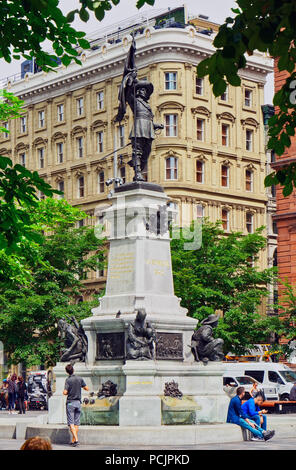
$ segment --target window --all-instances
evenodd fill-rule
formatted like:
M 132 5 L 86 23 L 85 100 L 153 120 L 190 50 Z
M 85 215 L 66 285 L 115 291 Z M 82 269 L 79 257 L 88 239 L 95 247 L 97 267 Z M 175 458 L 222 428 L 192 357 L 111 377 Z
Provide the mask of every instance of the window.
M 245 177 L 246 187 L 246 191 L 253 191 L 253 172 L 250 170 L 246 170 Z
M 38 112 L 38 122 L 39 128 L 43 128 L 45 125 L 45 114 L 44 110 L 42 110 Z
M 24 168 L 26 165 L 26 155 L 25 153 L 21 153 L 20 156 L 20 166 L 21 164 Z
M 276 221 L 272 221 L 272 226 L 273 234 L 278 234 L 277 223 Z
M 97 134 L 97 152 L 101 153 L 102 151 L 103 153 L 103 131 L 99 131 Z
M 226 209 L 222 209 L 222 226 L 225 231 L 229 231 L 229 211 Z
M 64 120 L 64 104 L 59 104 L 57 107 L 57 120 L 60 122 Z
M 204 181 L 204 163 L 201 161 L 196 161 L 196 182 L 201 183 L 205 182 Z
M 78 158 L 82 158 L 84 153 L 83 142 L 83 137 L 79 137 L 76 139 L 77 147 L 77 154 Z
M 253 214 L 252 214 L 248 212 L 246 215 L 246 228 L 248 233 L 253 233 Z
M 97 93 L 97 109 L 99 110 L 103 110 L 104 108 L 104 93 L 105 92 L 101 91 Z
M 38 149 L 38 158 L 39 168 L 42 169 L 44 168 L 44 149 L 43 147 Z
M 203 95 L 204 93 L 204 80 L 205 79 L 201 78 L 196 77 L 196 83 L 195 90 L 197 95 Z
M 221 168 L 221 186 L 225 187 L 229 187 L 229 167 L 226 165 L 222 165 Z
M 82 176 L 78 178 L 78 198 L 83 198 L 84 196 L 84 176 Z
M 198 117 L 197 122 L 197 140 L 202 141 L 204 141 L 204 127 L 205 122 L 204 119 L 199 119 Z
M 228 90 L 229 92 L 228 87 L 227 85 L 226 88 L 225 92 L 221 95 L 220 99 L 223 101 L 227 102 L 228 100 Z
M 63 143 L 57 143 L 57 161 L 58 163 L 62 163 L 63 161 Z
M 175 136 L 173 137 L 177 136 L 177 115 L 175 114 L 167 114 L 169 115 L 165 115 L 165 135 L 170 137 Z
M 178 178 L 178 159 L 175 157 L 168 157 L 166 160 L 166 179 L 169 180 L 177 180 Z
M 252 106 L 252 90 L 248 89 L 245 89 L 244 96 L 244 100 L 245 106 L 250 107 Z
M 124 126 L 122 125 L 121 124 L 118 128 L 118 134 L 119 148 L 124 147 L 125 143 L 125 137 Z
M 58 190 L 62 192 L 63 194 L 64 192 L 64 180 L 62 180 L 58 182 Z M 64 194 L 60 195 L 58 195 L 58 197 L 59 199 L 63 199 L 64 198 Z
M 84 100 L 83 98 L 79 98 L 76 100 L 77 106 L 77 114 L 78 116 L 82 116 L 84 113 Z
M 199 219 L 204 217 L 204 206 L 201 204 L 197 204 L 196 207 L 196 217 Z
M 27 130 L 27 118 L 28 117 L 24 116 L 20 118 L 20 131 L 21 133 L 25 133 Z
M 7 131 L 9 129 L 9 125 L 7 121 L 3 123 L 3 129 L 4 127 Z M 4 131 L 3 134 L 4 134 L 4 138 L 8 138 L 9 137 L 9 133 Z
M 249 151 L 253 151 L 253 130 L 246 129 L 246 150 Z
M 165 75 L 165 90 L 176 90 L 177 88 L 177 72 L 166 72 Z
M 169 202 L 168 204 L 167 202 L 167 207 L 172 210 L 171 215 L 173 223 L 178 225 L 179 219 L 179 207 L 177 202 Z M 170 221 L 169 224 L 170 226 Z
M 225 146 L 229 146 L 229 125 L 227 124 L 222 124 L 222 145 Z
M 120 177 L 122 179 L 123 185 L 126 181 L 126 171 L 125 167 L 121 167 L 119 171 Z
M 105 182 L 104 171 L 101 171 L 98 175 L 98 189 L 99 193 L 104 193 L 105 189 Z
M 264 371 L 254 370 L 245 370 L 245 375 L 251 376 L 252 377 L 259 382 L 262 383 L 264 378 Z
M 268 371 L 268 379 L 270 382 L 279 384 L 284 385 L 284 383 L 283 381 L 277 372 L 273 371 Z

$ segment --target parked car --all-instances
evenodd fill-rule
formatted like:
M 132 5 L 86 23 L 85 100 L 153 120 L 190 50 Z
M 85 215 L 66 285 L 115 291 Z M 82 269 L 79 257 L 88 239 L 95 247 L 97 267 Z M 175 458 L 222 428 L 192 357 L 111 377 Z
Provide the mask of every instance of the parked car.
M 244 399 L 248 399 L 251 397 L 250 392 L 255 382 L 258 386 L 258 391 L 260 388 L 260 384 L 253 378 L 249 376 L 238 376 L 234 374 L 228 374 L 228 373 L 223 375 L 223 389 L 227 395 L 231 398 L 233 398 L 236 394 L 236 390 L 238 386 L 243 386 L 245 389 L 245 395 Z
M 28 403 L 29 409 L 39 409 L 43 410 L 48 408 L 48 399 L 52 394 L 52 371 L 40 370 L 42 371 L 33 371 L 29 373 L 28 378 Z
M 227 368 L 223 376 L 242 376 L 246 375 L 255 379 L 259 384 L 259 388 L 263 390 L 267 400 L 289 400 L 290 391 L 293 385 L 296 381 L 296 372 L 290 368 L 281 363 L 263 362 L 258 362 L 256 363 L 253 362 L 249 363 L 227 363 Z

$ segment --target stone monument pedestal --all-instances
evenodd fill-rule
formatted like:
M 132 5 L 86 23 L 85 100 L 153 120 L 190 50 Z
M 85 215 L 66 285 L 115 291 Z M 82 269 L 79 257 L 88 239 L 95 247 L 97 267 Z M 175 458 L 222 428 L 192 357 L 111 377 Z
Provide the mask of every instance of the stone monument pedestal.
M 180 300 L 174 293 L 168 225 L 168 198 L 161 187 L 152 183 L 136 182 L 123 185 L 116 189 L 112 199 L 112 205 L 106 211 L 105 216 L 110 225 L 108 270 L 106 292 L 100 301 L 100 306 L 92 310 L 92 315 L 81 322 L 88 339 L 88 350 L 86 363 L 75 363 L 75 374 L 82 376 L 89 387 L 90 391 L 97 392 L 103 383 L 110 380 L 117 385 L 117 394 L 119 398 L 119 426 L 158 426 L 169 423 L 164 418 L 164 412 L 182 425 L 181 410 L 185 417 L 187 406 L 191 421 L 212 423 L 225 422 L 229 399 L 223 391 L 222 377 L 225 366 L 218 362 L 210 362 L 206 365 L 195 361 L 191 351 L 191 337 L 197 325 L 197 320 L 187 316 L 187 310 L 180 306 Z M 129 324 L 134 321 L 138 309 L 144 310 L 147 315 L 146 319 L 156 331 L 156 345 L 153 358 L 149 360 L 126 360 L 126 346 Z M 65 422 L 65 415 L 60 411 L 64 404 L 61 390 L 66 376 L 64 368 L 66 364 L 59 363 L 55 369 L 57 380 L 57 393 L 50 399 L 49 414 L 50 423 Z M 165 384 L 175 381 L 184 398 L 169 402 L 164 402 L 164 394 Z M 179 414 L 174 418 L 174 405 Z

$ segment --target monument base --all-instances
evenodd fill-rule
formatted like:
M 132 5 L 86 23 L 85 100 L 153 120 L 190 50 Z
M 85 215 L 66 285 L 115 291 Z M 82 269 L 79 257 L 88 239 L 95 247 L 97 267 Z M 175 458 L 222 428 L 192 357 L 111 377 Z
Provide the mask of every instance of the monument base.
M 75 375 L 82 376 L 89 388 L 89 392 L 82 391 L 82 400 L 87 396 L 89 403 L 82 406 L 81 424 L 132 426 L 158 426 L 176 424 L 225 423 L 228 409 L 229 399 L 223 390 L 223 381 L 222 377 L 226 366 L 219 362 L 213 362 L 206 365 L 202 363 L 185 363 L 153 361 L 127 361 L 126 365 L 122 364 L 87 366 L 83 363 L 74 364 Z M 49 424 L 66 424 L 66 398 L 62 394 L 61 390 L 67 377 L 65 370 L 65 363 L 59 363 L 54 369 L 57 379 L 57 391 L 49 400 L 48 420 Z M 120 384 L 117 396 L 98 400 L 97 393 L 108 379 L 116 384 Z M 165 385 L 174 381 L 178 384 L 178 388 L 183 394 L 182 399 L 164 396 Z M 94 405 L 90 404 L 90 392 L 95 400 Z

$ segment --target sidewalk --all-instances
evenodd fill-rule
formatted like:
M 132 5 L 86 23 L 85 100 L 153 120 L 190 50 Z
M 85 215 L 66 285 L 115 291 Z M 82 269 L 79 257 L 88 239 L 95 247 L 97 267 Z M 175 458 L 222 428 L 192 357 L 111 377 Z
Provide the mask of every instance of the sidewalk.
M 228 448 L 233 445 L 248 449 L 256 444 L 255 449 L 268 443 L 243 442 L 241 430 L 237 425 L 224 424 L 202 424 L 194 426 L 177 426 L 143 427 L 95 426 L 81 426 L 79 433 L 80 449 L 145 449 L 145 443 L 149 443 L 149 449 L 169 449 L 184 448 L 191 449 L 204 447 L 209 448 L 223 448 Z M 39 435 L 50 438 L 53 444 L 58 449 L 61 445 L 63 450 L 73 450 L 68 445 L 70 435 L 67 425 L 47 425 L 47 412 L 41 411 L 30 411 L 24 415 L 15 414 L 11 415 L 4 411 L 0 411 L 0 439 L 10 442 L 14 445 L 13 441 L 20 441 L 32 436 Z M 276 435 L 272 442 L 294 439 L 296 438 L 296 414 L 268 416 L 268 428 L 276 430 Z

